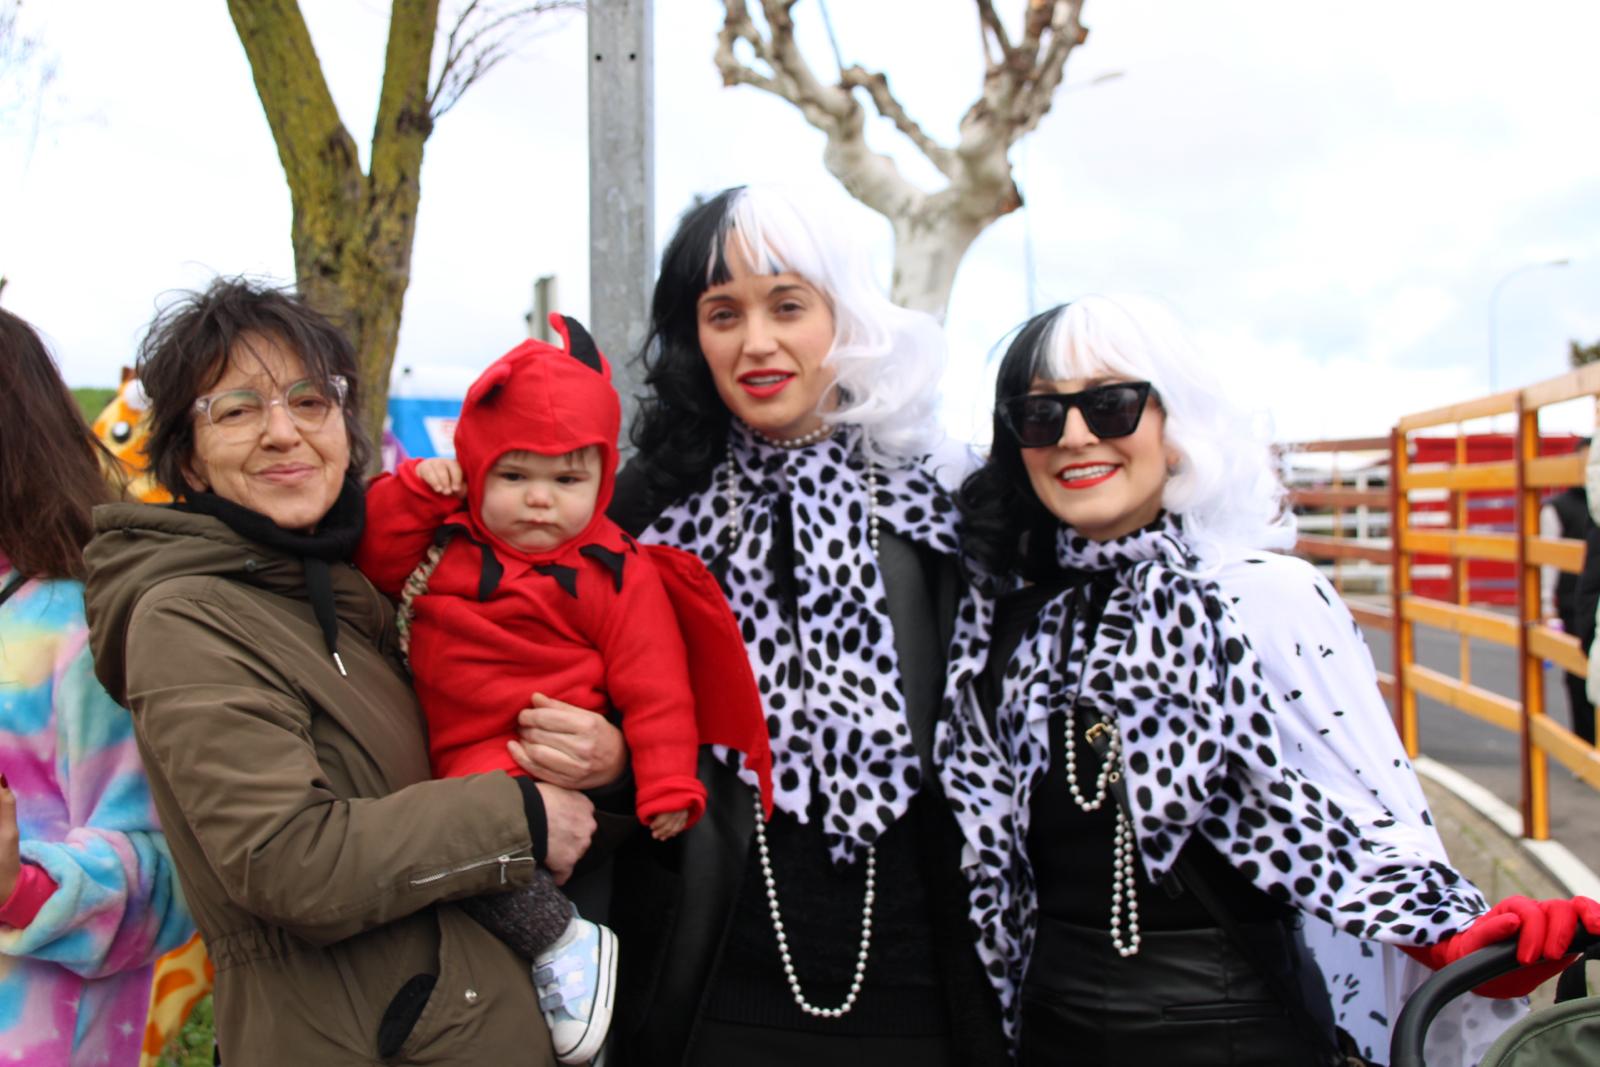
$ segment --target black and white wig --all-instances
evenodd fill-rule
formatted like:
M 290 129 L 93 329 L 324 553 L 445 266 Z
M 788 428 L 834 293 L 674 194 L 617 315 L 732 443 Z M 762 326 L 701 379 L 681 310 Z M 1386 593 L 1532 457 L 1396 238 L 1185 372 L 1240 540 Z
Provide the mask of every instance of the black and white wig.
M 1088 296 L 1041 313 L 1020 326 L 1002 359 L 996 383 L 996 401 L 1028 393 L 1034 382 L 1111 377 L 1149 382 L 1166 419 L 1164 439 L 1181 457 L 1164 486 L 1163 507 L 1182 519 L 1186 539 L 1207 570 L 1255 549 L 1290 547 L 1294 540 L 1293 518 L 1283 507 L 1284 490 L 1273 459 L 1266 422 L 1238 404 L 1218 379 L 1167 305 L 1150 297 L 1120 294 Z M 968 477 L 958 496 L 967 548 L 991 573 L 1038 577 L 1053 565 L 1055 519 L 1034 496 L 1015 440 L 995 414 L 992 450 L 985 465 Z
M 836 373 L 835 387 L 824 400 L 826 421 L 862 427 L 867 444 L 882 461 L 902 461 L 927 453 L 938 440 L 937 388 L 947 355 L 943 331 L 931 316 L 891 304 L 873 276 L 864 244 L 833 214 L 770 188 L 735 186 L 688 210 L 665 250 L 652 302 L 650 330 L 641 358 L 648 390 L 631 438 L 651 472 L 652 488 L 670 500 L 706 485 L 724 449 L 730 417 L 715 388 L 698 341 L 697 304 L 702 293 L 731 279 L 730 254 L 744 259 L 759 273 L 796 273 L 823 294 L 835 321 L 833 346 L 826 360 Z

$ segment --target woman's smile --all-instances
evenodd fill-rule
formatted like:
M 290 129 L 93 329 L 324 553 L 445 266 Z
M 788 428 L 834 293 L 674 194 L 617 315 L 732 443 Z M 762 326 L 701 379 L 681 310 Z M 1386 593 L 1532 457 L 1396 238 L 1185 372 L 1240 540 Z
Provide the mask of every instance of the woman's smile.
M 1122 469 L 1119 465 L 1105 463 L 1070 464 L 1057 471 L 1057 479 L 1064 488 L 1071 490 L 1083 490 L 1103 484 Z
M 792 372 L 770 371 L 755 371 L 742 375 L 738 380 L 740 385 L 751 395 L 759 399 L 766 399 L 777 395 L 796 377 Z
M 314 472 L 315 468 L 309 464 L 299 463 L 286 463 L 273 465 L 256 472 L 255 476 L 282 485 L 295 484 L 304 480 Z

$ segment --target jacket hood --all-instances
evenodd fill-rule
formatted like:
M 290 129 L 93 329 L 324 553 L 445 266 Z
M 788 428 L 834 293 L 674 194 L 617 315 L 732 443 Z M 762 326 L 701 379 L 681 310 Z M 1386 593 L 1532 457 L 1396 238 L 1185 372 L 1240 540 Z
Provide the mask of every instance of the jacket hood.
M 89 571 L 85 584 L 85 601 L 96 673 L 111 697 L 126 705 L 126 639 L 129 625 L 140 598 L 164 582 L 182 578 L 220 578 L 304 602 L 308 617 L 311 613 L 302 559 L 244 538 L 216 517 L 145 504 L 110 504 L 94 510 L 96 535 L 84 552 Z M 336 615 L 368 639 L 376 642 L 387 622 L 382 599 L 353 567 L 336 563 L 331 569 Z
M 533 339 L 521 343 L 490 365 L 468 390 L 454 434 L 455 453 L 468 487 L 468 511 L 475 533 L 517 558 L 533 558 L 492 535 L 482 524 L 481 505 L 486 475 L 496 460 L 509 451 L 524 451 L 560 456 L 591 445 L 601 449 L 602 473 L 594 514 L 585 530 L 566 544 L 586 541 L 604 519 L 612 495 L 617 459 L 617 440 L 621 423 L 620 404 L 612 383 L 609 365 L 583 326 L 573 318 L 552 314 L 549 321 L 562 338 L 563 348 Z

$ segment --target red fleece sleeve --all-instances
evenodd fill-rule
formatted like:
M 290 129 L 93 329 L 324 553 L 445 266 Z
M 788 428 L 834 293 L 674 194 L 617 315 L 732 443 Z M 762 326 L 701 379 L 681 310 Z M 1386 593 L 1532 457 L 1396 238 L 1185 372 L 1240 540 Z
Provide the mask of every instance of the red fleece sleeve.
M 462 500 L 437 494 L 418 477 L 416 470 L 419 460 L 407 460 L 392 474 L 379 475 L 367 488 L 365 525 L 355 559 L 356 565 L 375 586 L 390 597 L 398 597 L 406 579 L 426 555 L 435 532 L 447 518 L 462 507 Z
M 641 822 L 647 823 L 653 815 L 687 809 L 691 826 L 704 812 L 706 792 L 696 775 L 699 742 L 685 648 L 672 607 L 658 574 L 643 554 L 628 555 L 622 585 L 610 609 L 601 646 L 608 696 L 620 713 L 636 785 L 636 809 Z
M 23 862 L 11 895 L 0 906 L 0 924 L 20 929 L 29 925 L 58 886 L 44 869 L 32 863 Z

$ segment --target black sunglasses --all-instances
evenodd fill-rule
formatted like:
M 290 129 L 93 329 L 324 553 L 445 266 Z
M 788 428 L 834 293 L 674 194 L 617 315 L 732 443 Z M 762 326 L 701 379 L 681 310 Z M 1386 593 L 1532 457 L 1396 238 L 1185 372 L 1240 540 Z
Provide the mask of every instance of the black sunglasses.
M 1101 439 L 1124 437 L 1136 432 L 1152 388 L 1149 382 L 1116 382 L 1073 393 L 1038 393 L 1012 397 L 999 401 L 996 412 L 1022 448 L 1052 447 L 1061 440 L 1070 408 L 1077 407 L 1091 433 Z

